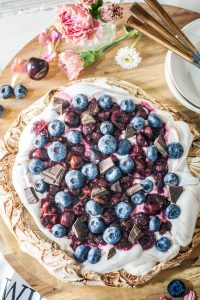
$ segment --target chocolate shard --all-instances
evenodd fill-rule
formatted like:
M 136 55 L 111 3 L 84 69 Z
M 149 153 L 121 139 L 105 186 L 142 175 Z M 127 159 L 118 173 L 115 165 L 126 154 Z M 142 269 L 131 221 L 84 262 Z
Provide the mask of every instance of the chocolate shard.
M 136 130 L 130 125 L 128 125 L 125 132 L 125 136 L 127 139 L 132 137 L 136 134 Z
M 100 162 L 99 162 L 98 166 L 99 164 L 99 170 L 101 174 L 105 174 L 108 170 L 115 166 L 113 161 L 111 157 L 109 157 L 107 158 Z
M 141 237 L 142 235 L 142 231 L 134 224 L 129 234 L 128 239 L 129 241 L 133 243 L 138 241 Z
M 42 172 L 41 175 L 45 182 L 47 182 L 47 183 L 59 186 L 61 181 L 63 177 L 65 172 L 65 168 L 59 165 L 56 165 Z
M 33 187 L 28 187 L 24 189 L 25 196 L 29 204 L 33 204 L 39 201 L 39 199 Z
M 122 187 L 121 189 L 120 182 L 118 181 L 116 182 L 113 184 L 112 184 L 111 188 L 110 186 L 111 191 L 118 192 L 122 192 Z
M 168 153 L 167 152 L 167 146 L 165 142 L 164 137 L 161 135 L 160 135 L 155 139 L 154 144 L 158 150 L 162 155 L 162 156 L 167 157 Z
M 86 111 L 87 112 L 83 112 L 81 115 L 81 121 L 83 125 L 93 124 L 97 122 L 96 121 L 95 118 Z
M 83 239 L 87 238 L 88 234 L 88 229 L 86 225 L 83 221 L 81 217 L 79 218 L 77 218 L 77 219 L 73 225 L 72 227 L 72 231 L 75 235 L 78 238 Z
M 181 186 L 170 186 L 168 187 L 169 195 L 169 199 L 171 202 L 176 203 L 183 191 L 183 187 Z
M 108 194 L 109 192 L 103 187 L 94 187 L 92 190 L 91 194 L 91 198 L 93 199 L 97 197 L 101 197 Z
M 137 183 L 135 184 L 126 191 L 127 196 L 130 196 L 137 192 L 144 189 L 143 188 L 139 183 Z
M 107 260 L 111 259 L 116 253 L 116 250 L 113 246 L 109 251 L 108 253 Z
M 65 99 L 59 97 L 55 97 L 53 98 L 53 102 L 54 110 L 59 114 L 63 114 L 63 109 L 68 107 L 69 105 L 69 101 Z

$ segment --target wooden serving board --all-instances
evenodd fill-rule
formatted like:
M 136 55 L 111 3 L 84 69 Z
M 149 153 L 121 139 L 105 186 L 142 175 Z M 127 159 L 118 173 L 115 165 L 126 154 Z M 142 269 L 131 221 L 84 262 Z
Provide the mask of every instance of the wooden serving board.
M 6 258 L 18 273 L 31 285 L 42 294 L 49 299 L 64 300 L 62 299 L 79 300 L 108 300 L 112 299 L 121 300 L 159 299 L 160 295 L 167 295 L 166 287 L 170 280 L 174 278 L 181 278 L 185 280 L 189 286 L 194 288 L 200 297 L 200 258 L 195 259 L 199 252 L 195 253 L 189 260 L 175 269 L 172 269 L 164 271 L 148 283 L 140 287 L 133 289 L 119 289 L 99 287 L 78 287 L 61 283 L 44 270 L 33 258 L 20 251 L 18 244 L 1 219 L 0 221 L 0 250 L 4 253 Z M 137 50 L 141 53 L 142 59 L 142 64 L 135 70 L 124 70 L 115 63 L 114 58 L 118 48 L 125 46 L 130 46 L 133 42 L 133 37 L 113 48 L 100 57 L 96 63 L 88 68 L 82 73 L 81 78 L 95 77 L 99 76 L 110 77 L 114 77 L 128 81 L 137 85 L 144 89 L 149 95 L 164 103 L 169 104 L 186 116 L 194 121 L 200 127 L 200 116 L 184 107 L 173 97 L 166 83 L 164 73 L 164 62 L 166 53 L 166 49 L 143 36 Z M 9 99 L 11 100 L 0 100 L 0 104 L 4 105 L 6 109 L 4 118 L 0 119 L 0 137 L 3 135 L 22 109 L 26 107 L 43 95 L 49 90 L 55 87 L 66 84 L 67 80 L 63 73 L 59 70 L 56 63 L 51 63 L 49 73 L 47 77 L 40 81 L 34 81 L 24 76 L 18 83 L 24 84 L 29 90 L 28 98 L 24 100 Z M 167 6 L 167 10 L 177 23 L 181 27 L 195 19 L 200 18 L 199 14 L 179 8 Z M 38 44 L 38 38 L 36 37 L 19 52 L 15 57 L 28 58 L 34 56 L 38 57 L 40 52 L 40 48 Z M 0 79 L 0 85 L 10 83 L 11 76 L 10 69 L 10 63 L 1 74 Z M 130 4 L 124 4 L 125 14 L 123 22 L 125 22 L 129 15 L 129 10 Z M 122 21 L 117 25 L 117 36 L 123 35 Z

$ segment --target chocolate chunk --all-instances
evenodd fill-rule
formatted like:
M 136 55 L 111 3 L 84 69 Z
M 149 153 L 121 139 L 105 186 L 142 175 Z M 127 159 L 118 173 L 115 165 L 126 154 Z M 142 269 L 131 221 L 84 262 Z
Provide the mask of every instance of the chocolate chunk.
M 115 248 L 111 248 L 108 253 L 107 260 L 111 259 L 116 253 L 116 249 Z
M 130 125 L 128 125 L 125 132 L 125 136 L 127 139 L 132 137 L 136 134 L 136 130 Z
M 89 114 L 93 115 L 91 116 L 96 116 L 99 112 L 99 108 L 97 100 L 94 98 L 89 102 L 88 110 Z
M 105 174 L 108 170 L 115 166 L 111 157 L 109 157 L 105 159 L 99 163 L 99 170 L 101 174 Z
M 59 165 L 56 165 L 42 172 L 41 175 L 45 182 L 47 182 L 47 183 L 59 186 L 65 172 L 65 168 Z
M 128 239 L 129 241 L 133 243 L 137 241 L 141 238 L 142 234 L 141 230 L 134 224 L 129 234 Z
M 155 139 L 154 144 L 160 153 L 165 157 L 167 157 L 168 153 L 167 152 L 167 146 L 165 142 L 164 137 L 161 135 L 160 135 Z
M 143 188 L 138 182 L 137 184 L 135 184 L 126 191 L 127 196 L 130 196 L 137 192 L 144 189 Z
M 108 194 L 109 192 L 103 187 L 95 187 L 92 189 L 91 198 L 94 199 L 96 197 L 101 197 Z
M 168 187 L 169 195 L 169 199 L 171 202 L 176 203 L 183 191 L 183 187 L 181 186 L 170 186 Z
M 86 225 L 83 221 L 81 217 L 79 218 L 77 218 L 77 219 L 73 225 L 72 227 L 72 231 L 75 235 L 78 238 L 83 239 L 87 238 L 88 234 L 88 229 Z
M 92 124 L 96 123 L 96 122 L 95 118 L 86 111 L 87 112 L 83 112 L 81 115 L 81 121 L 83 125 Z
M 39 199 L 33 187 L 28 187 L 24 189 L 25 196 L 29 204 L 33 204 L 39 201 Z
M 69 105 L 69 104 L 68 100 L 66 100 L 62 98 L 58 97 L 54 97 L 53 101 L 53 105 L 55 110 L 58 114 L 63 114 L 63 109 L 68 107 Z
M 111 188 L 110 186 L 111 191 L 117 192 L 121 192 L 122 190 L 121 185 L 120 187 L 120 182 L 119 181 L 115 182 L 114 184 L 112 184 Z

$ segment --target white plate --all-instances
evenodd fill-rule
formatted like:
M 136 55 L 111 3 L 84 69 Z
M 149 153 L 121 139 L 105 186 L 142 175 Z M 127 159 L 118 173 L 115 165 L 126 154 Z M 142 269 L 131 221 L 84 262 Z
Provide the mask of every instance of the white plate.
M 169 58 L 169 70 L 171 74 L 171 77 L 176 87 L 182 95 L 195 105 L 200 108 L 200 69 L 199 69 L 170 51 Z M 186 25 L 183 29 L 184 33 L 186 34 L 197 48 L 200 49 L 200 18 Z

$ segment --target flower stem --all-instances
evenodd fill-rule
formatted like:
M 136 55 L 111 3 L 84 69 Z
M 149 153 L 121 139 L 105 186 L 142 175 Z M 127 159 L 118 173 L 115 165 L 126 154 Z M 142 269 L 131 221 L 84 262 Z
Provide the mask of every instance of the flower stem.
M 143 34 L 142 33 L 138 33 L 138 34 L 137 38 L 136 38 L 131 46 L 131 48 L 136 48 Z

